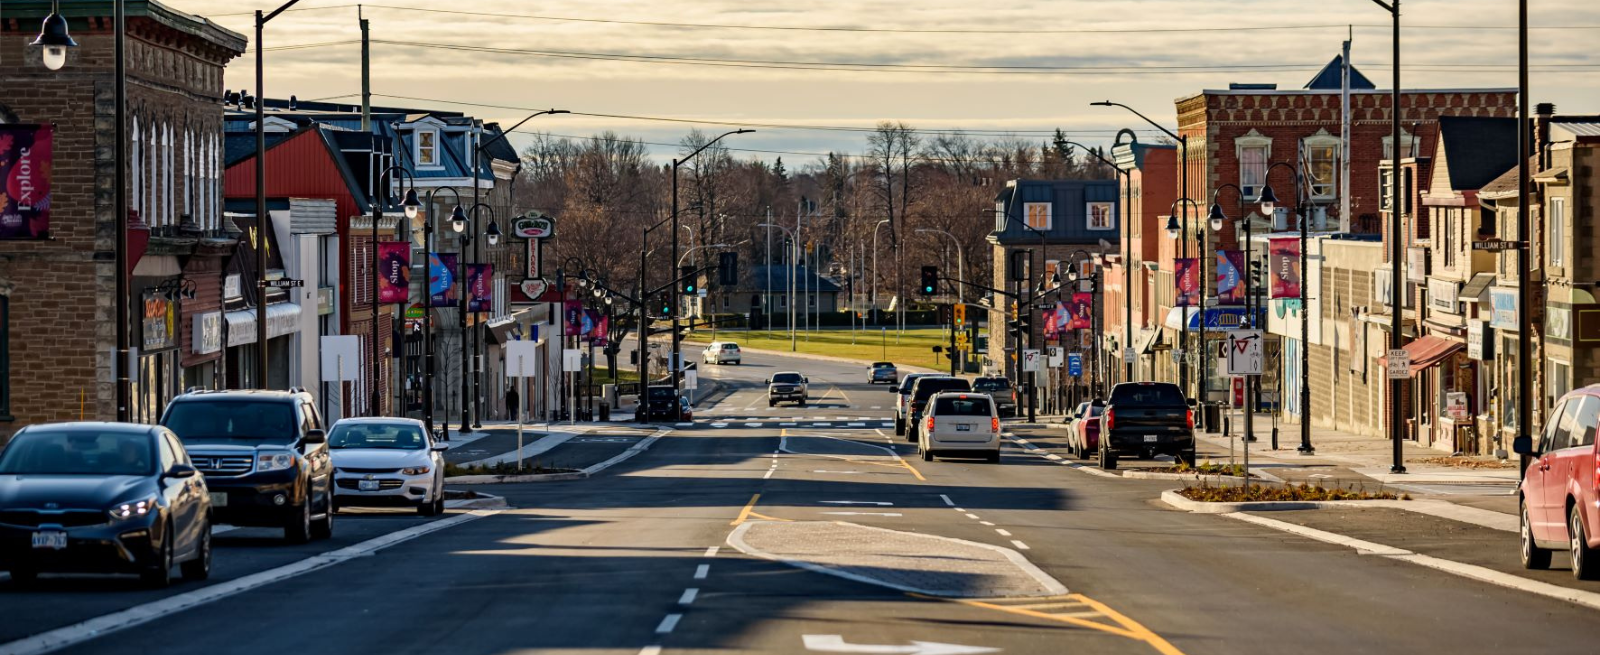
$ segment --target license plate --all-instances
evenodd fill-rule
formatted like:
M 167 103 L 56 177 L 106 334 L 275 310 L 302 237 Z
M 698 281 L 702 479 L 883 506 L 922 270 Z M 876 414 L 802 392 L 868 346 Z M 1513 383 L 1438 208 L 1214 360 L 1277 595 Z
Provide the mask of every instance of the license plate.
M 380 489 L 379 481 L 375 480 L 361 480 L 357 482 L 359 491 L 376 491 Z
M 971 425 L 959 424 L 956 426 L 957 432 L 969 432 L 971 429 Z
M 212 506 L 215 507 L 226 507 L 228 504 L 228 495 L 224 492 L 211 492 L 209 494 Z
M 1144 435 L 1144 441 L 1147 443 L 1153 443 L 1158 441 L 1158 435 Z
M 67 533 L 62 531 L 40 531 L 32 533 L 32 547 L 36 549 L 49 549 L 58 550 L 67 548 Z

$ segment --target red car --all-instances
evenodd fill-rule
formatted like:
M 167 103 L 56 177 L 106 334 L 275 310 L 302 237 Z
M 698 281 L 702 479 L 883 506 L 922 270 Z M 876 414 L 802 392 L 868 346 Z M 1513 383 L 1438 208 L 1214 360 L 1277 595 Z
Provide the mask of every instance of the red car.
M 1075 410 L 1068 430 L 1067 447 L 1069 454 L 1081 459 L 1086 459 L 1098 451 L 1101 419 L 1104 406 L 1100 400 L 1093 403 L 1081 403 Z
M 1537 438 L 1519 438 L 1514 441 L 1514 450 L 1533 459 L 1525 471 L 1519 491 L 1520 509 L 1521 561 L 1526 569 L 1542 569 L 1550 566 L 1552 552 L 1559 549 L 1570 550 L 1572 573 L 1577 579 L 1600 579 L 1600 534 L 1600 452 L 1596 445 L 1597 426 L 1600 422 L 1600 384 L 1567 393 L 1550 414 L 1543 433 Z

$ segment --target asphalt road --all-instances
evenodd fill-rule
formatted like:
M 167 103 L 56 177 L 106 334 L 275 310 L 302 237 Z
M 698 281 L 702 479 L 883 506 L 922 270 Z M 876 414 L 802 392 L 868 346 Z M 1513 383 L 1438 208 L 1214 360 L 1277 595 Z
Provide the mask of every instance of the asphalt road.
M 1100 478 L 1007 446 L 1001 464 L 956 460 L 922 461 L 889 429 L 891 399 L 885 388 L 867 386 L 862 366 L 747 353 L 743 366 L 701 367 L 702 376 L 722 379 L 727 390 L 700 405 L 694 425 L 678 426 L 640 454 L 586 481 L 496 486 L 514 509 L 429 519 L 391 512 L 339 517 L 336 540 L 293 547 L 274 542 L 271 531 L 238 531 L 218 540 L 216 580 L 141 591 L 133 580 L 46 579 L 28 590 L 0 581 L 0 654 L 29 652 L 18 639 L 45 633 L 71 653 L 173 653 L 600 654 L 809 652 L 950 655 L 969 653 L 1394 653 L 1589 652 L 1593 647 L 1595 611 L 1223 518 L 1177 512 L 1152 499 L 1174 483 Z M 853 580 L 743 553 L 729 534 L 781 524 L 819 531 L 842 521 L 904 533 L 951 538 L 1009 550 L 1067 589 L 1046 599 L 927 599 L 870 581 L 905 577 L 863 556 Z M 991 581 L 971 573 L 966 551 L 936 546 L 910 553 L 931 574 L 981 590 Z M 813 404 L 768 408 L 760 381 L 779 370 L 798 370 L 811 377 Z M 845 560 L 874 550 L 873 540 L 810 543 L 807 535 L 792 542 Z

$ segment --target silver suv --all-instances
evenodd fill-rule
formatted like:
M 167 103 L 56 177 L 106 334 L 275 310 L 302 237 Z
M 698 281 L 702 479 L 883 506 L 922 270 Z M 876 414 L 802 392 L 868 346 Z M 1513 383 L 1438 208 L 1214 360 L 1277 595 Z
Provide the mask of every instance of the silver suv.
M 803 408 L 807 402 L 807 388 L 808 380 L 800 372 L 778 372 L 767 380 L 769 407 L 775 406 L 778 402 L 785 401 L 795 402 Z

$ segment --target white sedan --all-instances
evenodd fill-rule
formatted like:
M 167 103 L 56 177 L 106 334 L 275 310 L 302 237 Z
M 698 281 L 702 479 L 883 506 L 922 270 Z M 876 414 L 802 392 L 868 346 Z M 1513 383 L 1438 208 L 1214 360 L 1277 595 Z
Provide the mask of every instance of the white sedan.
M 421 421 L 404 418 L 349 418 L 337 422 L 327 437 L 334 468 L 334 502 L 336 508 L 358 506 L 395 507 L 413 507 L 424 516 L 437 515 L 443 511 L 444 452 L 448 445 L 433 442 Z

